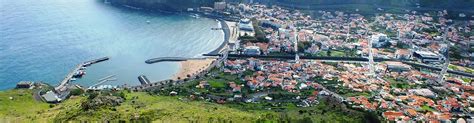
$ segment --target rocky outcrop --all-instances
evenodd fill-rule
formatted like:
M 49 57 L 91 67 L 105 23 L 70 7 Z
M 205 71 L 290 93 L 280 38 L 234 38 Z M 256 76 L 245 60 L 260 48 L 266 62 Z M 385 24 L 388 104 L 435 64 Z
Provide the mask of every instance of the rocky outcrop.
M 104 96 L 100 95 L 92 99 L 90 99 L 86 101 L 81 104 L 82 109 L 86 110 L 95 109 L 105 106 L 111 106 L 111 107 L 120 105 L 120 103 L 124 102 L 124 98 L 115 96 Z

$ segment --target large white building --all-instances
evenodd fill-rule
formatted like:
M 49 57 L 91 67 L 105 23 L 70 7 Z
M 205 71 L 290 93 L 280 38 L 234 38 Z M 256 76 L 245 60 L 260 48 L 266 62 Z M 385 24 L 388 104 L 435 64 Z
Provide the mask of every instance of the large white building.
M 241 33 L 240 34 L 241 36 L 246 34 L 252 36 L 254 35 L 254 27 L 253 29 L 252 21 L 250 19 L 244 18 L 246 19 L 241 19 L 238 25 Z
M 426 63 L 436 62 L 440 62 L 444 59 L 441 56 L 441 55 L 433 53 L 434 52 L 425 51 L 421 51 L 421 50 L 419 51 L 415 51 L 413 54 L 414 57 L 418 58 L 421 62 Z
M 244 53 L 246 55 L 260 55 L 261 54 L 260 49 L 258 46 L 247 46 L 246 48 L 245 46 Z
M 377 35 L 372 35 L 370 40 L 372 41 L 372 46 L 375 48 L 379 48 L 384 47 L 390 45 L 389 38 L 388 39 L 387 35 L 383 34 L 375 34 Z
M 214 5 L 214 9 L 217 10 L 224 10 L 226 7 L 226 3 L 224 2 L 215 2 Z
M 252 25 L 252 21 L 250 19 L 244 18 L 246 19 L 241 19 L 239 23 L 239 28 L 242 30 L 248 31 L 252 31 L 254 30 Z

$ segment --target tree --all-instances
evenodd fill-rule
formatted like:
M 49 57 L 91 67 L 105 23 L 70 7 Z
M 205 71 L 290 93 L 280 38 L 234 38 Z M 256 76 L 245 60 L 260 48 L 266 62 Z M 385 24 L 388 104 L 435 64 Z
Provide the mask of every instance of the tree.
M 400 41 L 398 41 L 396 47 L 402 49 L 406 49 L 410 47 L 409 44 L 404 43 Z
M 461 48 L 460 48 L 457 46 L 452 46 L 450 49 L 450 53 L 449 54 L 451 58 L 458 59 L 462 59 L 463 58 L 461 54 L 462 54 Z
M 298 52 L 303 53 L 301 52 L 305 52 L 303 51 L 308 48 L 313 44 L 311 42 L 306 41 L 298 43 Z
M 89 93 L 88 99 L 90 100 L 96 98 L 98 95 L 98 93 L 94 92 L 90 92 L 92 93 Z
M 311 118 L 309 117 L 304 117 L 303 119 L 299 120 L 299 122 L 304 123 L 312 123 L 313 122 Z
M 72 90 L 71 90 L 70 94 L 74 96 L 77 96 L 83 94 L 83 90 L 77 88 Z

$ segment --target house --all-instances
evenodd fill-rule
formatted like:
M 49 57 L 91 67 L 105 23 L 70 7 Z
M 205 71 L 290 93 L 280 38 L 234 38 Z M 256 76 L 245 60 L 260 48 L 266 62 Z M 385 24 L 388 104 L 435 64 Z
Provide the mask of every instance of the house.
M 390 111 L 385 111 L 387 112 L 383 112 L 382 116 L 390 121 L 394 121 L 398 119 L 402 119 L 406 116 L 402 113 L 404 112 Z
M 209 88 L 210 86 L 210 84 L 206 81 L 202 81 L 198 84 L 200 85 L 197 85 L 197 88 Z
M 416 117 L 418 114 L 416 110 L 412 109 L 406 109 L 405 111 L 405 115 L 406 114 L 411 117 L 416 118 Z
M 60 99 L 57 93 L 56 95 L 56 93 L 52 91 L 48 91 L 46 94 L 42 95 L 41 95 L 46 102 L 51 103 L 57 103 L 62 101 L 61 97 Z
M 29 88 L 33 86 L 33 82 L 27 81 L 22 81 L 18 83 L 17 82 L 16 88 Z
M 412 54 L 409 50 L 405 49 L 398 49 L 395 53 L 397 59 L 407 60 L 411 58 Z

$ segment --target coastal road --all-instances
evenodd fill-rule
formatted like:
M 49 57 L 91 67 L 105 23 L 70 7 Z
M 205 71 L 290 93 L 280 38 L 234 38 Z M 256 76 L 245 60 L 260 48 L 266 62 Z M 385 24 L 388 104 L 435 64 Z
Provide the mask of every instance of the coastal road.
M 329 57 L 309 56 L 300 56 L 300 59 L 313 60 L 329 61 L 350 62 L 369 62 L 369 58 L 359 57 Z M 290 60 L 294 60 L 294 56 L 290 55 L 248 55 L 232 54 L 228 54 L 227 57 L 233 59 L 258 58 L 256 59 L 271 59 Z M 396 59 L 376 58 L 374 58 L 374 62 L 393 61 L 398 61 L 416 67 L 424 68 L 437 71 L 441 71 L 443 69 L 436 67 L 425 64 L 412 62 L 410 61 L 404 61 Z M 459 71 L 447 70 L 448 73 L 467 77 L 474 78 L 474 74 Z M 218 54 L 204 54 L 204 56 L 221 56 Z

